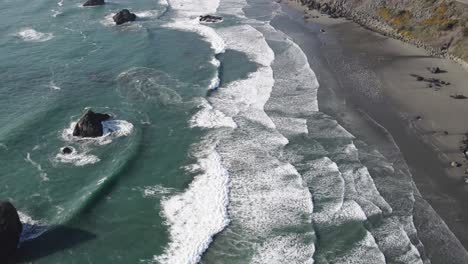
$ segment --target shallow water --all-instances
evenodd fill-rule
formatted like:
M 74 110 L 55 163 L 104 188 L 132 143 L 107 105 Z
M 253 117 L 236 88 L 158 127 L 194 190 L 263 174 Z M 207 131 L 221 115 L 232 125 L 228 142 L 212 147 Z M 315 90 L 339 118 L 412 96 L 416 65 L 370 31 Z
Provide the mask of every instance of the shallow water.
M 262 263 L 418 263 L 427 262 L 413 224 L 411 212 L 414 201 L 411 175 L 405 173 L 403 180 L 395 181 L 394 167 L 386 158 L 364 142 L 355 142 L 355 137 L 329 116 L 319 112 L 317 100 L 319 85 L 304 53 L 287 35 L 271 26 L 270 22 L 281 10 L 279 5 L 271 1 L 222 0 L 218 1 L 110 1 L 103 7 L 84 8 L 75 2 L 37 1 L 33 2 L 5 0 L 0 15 L 4 18 L 0 41 L 0 102 L 4 109 L 0 114 L 0 137 L 1 193 L 18 207 L 26 227 L 22 239 L 22 261 L 38 263 Z M 88 108 L 112 114 L 113 120 L 104 124 L 106 135 L 96 139 L 81 139 L 71 136 L 71 130 L 82 112 Z M 137 21 L 119 27 L 112 25 L 112 13 L 128 7 L 140 17 Z M 197 16 L 216 12 L 224 17 L 224 22 L 213 25 L 198 23 Z M 60 154 L 60 148 L 71 146 L 75 152 L 68 156 Z M 394 200 L 391 192 L 398 188 L 400 199 Z

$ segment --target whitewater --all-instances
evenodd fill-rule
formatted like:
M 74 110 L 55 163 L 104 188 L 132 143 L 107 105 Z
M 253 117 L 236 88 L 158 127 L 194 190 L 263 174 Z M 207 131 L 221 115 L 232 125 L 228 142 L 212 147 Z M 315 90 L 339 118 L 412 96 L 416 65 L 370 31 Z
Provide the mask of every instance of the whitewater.
M 269 0 L 227 0 L 109 1 L 102 7 L 84 8 L 77 2 L 62 1 L 40 2 L 28 5 L 6 0 L 7 11 L 0 9 L 2 15 L 38 14 L 16 24 L 15 19 L 6 19 L 0 44 L 0 75 L 5 85 L 0 88 L 0 102 L 4 108 L 0 116 L 0 135 L 1 193 L 18 207 L 24 227 L 20 245 L 25 253 L 24 263 L 159 263 L 163 264 L 310 263 L 431 263 L 414 223 L 415 203 L 420 197 L 407 167 L 395 162 L 395 157 L 403 160 L 399 153 L 389 158 L 321 109 L 318 96 L 320 84 L 315 72 L 318 68 L 293 38 L 275 27 L 273 20 L 284 13 L 279 3 Z M 97 138 L 73 137 L 73 130 L 81 114 L 88 109 L 110 114 L 113 119 L 103 122 L 104 135 Z M 113 25 L 112 16 L 124 7 L 138 15 L 137 21 L 120 26 Z M 207 14 L 221 16 L 223 20 L 216 23 L 201 23 L 199 17 Z
M 199 106 L 199 112 L 192 117 L 191 126 L 210 130 L 206 140 L 195 147 L 198 151 L 204 149 L 197 165 L 202 171 L 184 192 L 163 202 L 163 212 L 168 222 L 171 241 L 163 255 L 154 257 L 158 263 L 219 263 L 220 259 L 227 263 L 429 263 L 412 221 L 412 190 L 408 190 L 405 209 L 392 207 L 401 205 L 389 196 L 384 198 L 360 157 L 364 151 L 357 148 L 354 142 L 355 138 L 330 117 L 319 112 L 317 100 L 318 81 L 303 52 L 287 35 L 275 29 L 268 23 L 280 7 L 267 1 L 260 3 L 271 8 L 271 14 L 247 18 L 243 10 L 250 4 L 243 1 L 185 1 L 173 0 L 168 3 L 176 15 L 174 21 L 165 26 L 198 33 L 211 44 L 214 59 L 227 50 L 235 50 L 243 53 L 258 66 L 247 78 L 222 86 Z M 205 13 L 236 17 L 240 21 L 229 26 L 212 26 L 199 23 L 197 18 Z M 380 154 L 378 166 L 384 167 L 389 177 L 395 174 L 391 164 Z M 405 178 L 405 183 L 411 185 L 411 178 Z

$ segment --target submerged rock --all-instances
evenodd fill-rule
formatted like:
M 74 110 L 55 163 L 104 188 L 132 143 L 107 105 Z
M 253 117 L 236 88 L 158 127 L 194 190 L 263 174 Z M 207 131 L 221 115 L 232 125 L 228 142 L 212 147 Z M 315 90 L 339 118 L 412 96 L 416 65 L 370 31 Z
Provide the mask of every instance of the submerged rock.
M 95 113 L 91 110 L 88 110 L 80 119 L 77 123 L 75 127 L 73 132 L 73 136 L 86 137 L 99 137 L 103 135 L 103 129 L 102 122 L 108 120 L 111 116 L 107 114 Z
M 20 237 L 22 230 L 22 226 L 16 209 L 10 202 L 6 201 L 0 201 L 0 263 L 10 263 L 15 257 Z
M 455 168 L 456 167 L 460 167 L 463 165 L 458 162 L 454 161 L 452 161 L 450 165 L 452 165 L 450 166 Z
M 202 15 L 204 16 L 200 16 L 199 19 L 200 22 L 213 23 L 215 23 L 223 21 L 223 18 L 219 16 L 209 15 Z
M 113 16 L 113 19 L 117 26 L 125 23 L 128 22 L 135 21 L 137 17 L 136 15 L 132 13 L 127 9 L 123 9 Z
M 89 0 L 82 5 L 84 6 L 93 6 L 104 5 L 105 3 L 105 1 L 103 0 Z

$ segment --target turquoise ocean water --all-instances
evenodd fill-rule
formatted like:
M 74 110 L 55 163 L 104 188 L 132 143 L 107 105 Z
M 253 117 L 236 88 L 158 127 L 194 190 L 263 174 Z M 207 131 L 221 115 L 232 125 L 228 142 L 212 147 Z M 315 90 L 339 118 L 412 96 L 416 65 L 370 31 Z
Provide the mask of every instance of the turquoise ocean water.
M 101 7 L 83 8 L 79 1 L 47 1 L 5 0 L 1 2 L 0 53 L 0 104 L 3 108 L 0 115 L 0 194 L 18 207 L 25 227 L 22 237 L 20 262 L 28 263 L 313 263 L 428 263 L 412 221 L 413 187 L 410 174 L 397 174 L 391 163 L 364 143 L 354 144 L 355 138 L 330 117 L 320 113 L 317 103 L 318 83 L 303 51 L 286 35 L 268 23 L 282 10 L 274 1 L 210 0 L 137 1 L 113 0 Z M 103 125 L 111 131 L 98 139 L 82 139 L 71 137 L 71 128 L 87 108 L 112 114 L 113 120 Z M 111 15 L 126 7 L 138 15 L 137 21 L 121 26 L 112 25 Z M 202 24 L 196 19 L 199 15 L 216 13 L 224 17 L 223 23 Z M 76 151 L 70 156 L 60 155 L 60 148 L 70 145 Z

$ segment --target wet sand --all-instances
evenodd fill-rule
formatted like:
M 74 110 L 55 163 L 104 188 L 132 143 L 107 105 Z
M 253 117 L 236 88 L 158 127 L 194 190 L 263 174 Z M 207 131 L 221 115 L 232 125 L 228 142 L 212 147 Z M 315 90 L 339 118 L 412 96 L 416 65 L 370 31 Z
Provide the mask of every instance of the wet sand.
M 304 20 L 305 9 L 290 1 L 287 5 L 283 4 L 283 10 L 286 14 L 277 17 L 273 22 L 274 26 L 287 34 L 301 47 L 308 57 L 311 66 L 318 78 L 320 85 L 318 101 L 320 110 L 336 118 L 347 130 L 368 143 L 377 145 L 380 152 L 393 162 L 398 169 L 410 171 L 421 195 L 416 195 L 415 199 L 414 220 L 419 236 L 425 247 L 426 254 L 433 263 L 468 263 L 468 256 L 465 250 L 468 246 L 468 213 L 464 210 L 468 196 L 468 185 L 464 181 L 467 162 L 460 148 L 464 135 L 468 130 L 468 122 L 463 121 L 468 114 L 468 99 L 452 99 L 450 95 L 461 94 L 468 96 L 468 73 L 463 67 L 452 61 L 429 56 L 426 51 L 367 30 L 356 24 L 344 19 L 332 19 L 309 10 Z M 410 74 L 439 79 L 450 84 L 430 87 L 428 82 L 418 80 Z M 438 67 L 448 72 L 437 74 L 431 74 L 426 67 Z M 455 169 L 450 165 L 453 160 L 463 165 Z M 431 212 L 431 206 L 443 220 Z M 445 223 L 449 226 L 452 233 L 446 228 Z M 401 161 L 401 153 L 405 159 Z

